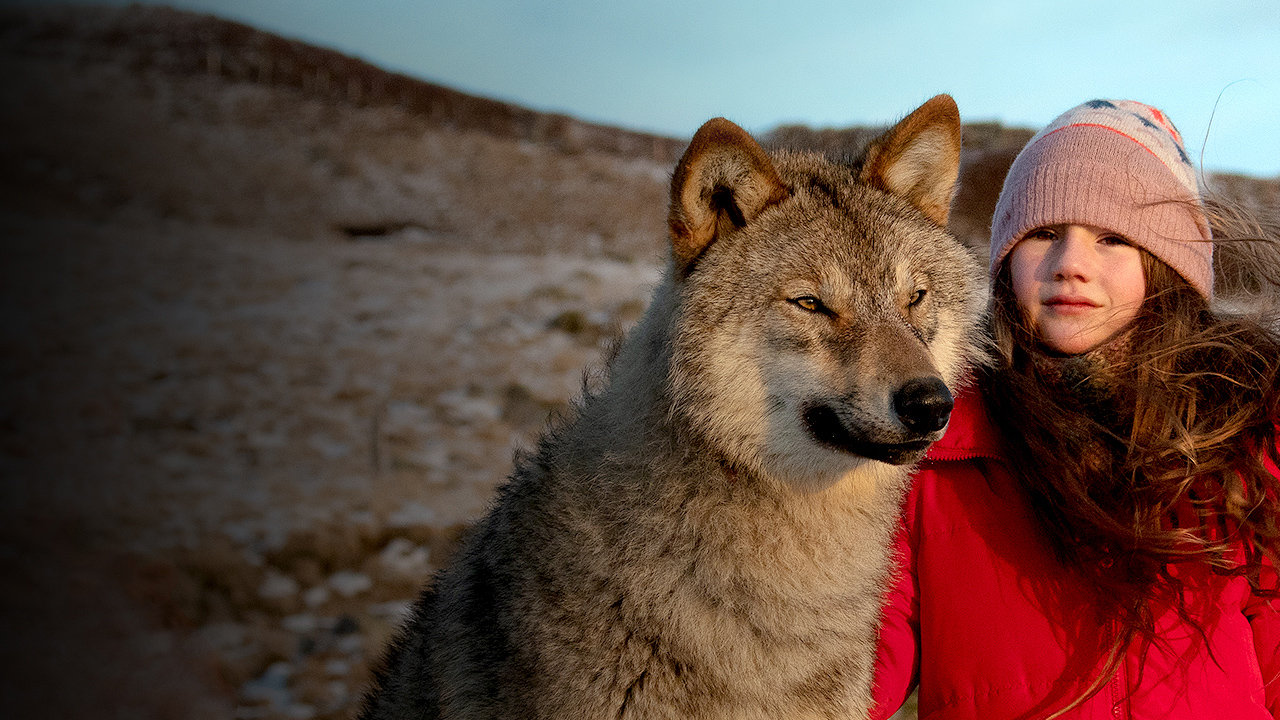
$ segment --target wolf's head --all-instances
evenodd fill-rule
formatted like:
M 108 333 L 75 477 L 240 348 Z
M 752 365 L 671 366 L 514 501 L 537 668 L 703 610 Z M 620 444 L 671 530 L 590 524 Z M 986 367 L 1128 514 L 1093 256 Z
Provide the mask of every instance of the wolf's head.
M 985 297 L 982 272 L 975 258 L 944 230 L 959 167 L 960 119 L 953 99 L 944 95 L 933 98 L 874 141 L 859 160 L 844 165 L 813 154 L 766 153 L 746 132 L 725 119 L 712 119 L 698 131 L 674 172 L 669 220 L 672 248 L 671 278 L 679 302 L 670 377 L 677 412 L 736 467 L 811 489 L 825 488 L 869 460 L 898 465 L 916 462 L 947 425 L 954 391 L 970 361 L 980 355 L 976 335 Z

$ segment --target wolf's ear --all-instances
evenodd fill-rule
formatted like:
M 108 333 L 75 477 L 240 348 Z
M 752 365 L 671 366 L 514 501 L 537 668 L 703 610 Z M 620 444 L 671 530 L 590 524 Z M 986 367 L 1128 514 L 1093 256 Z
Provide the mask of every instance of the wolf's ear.
M 949 95 L 940 94 L 926 102 L 892 128 L 871 143 L 863 158 L 859 178 L 863 182 L 905 198 L 941 227 L 946 225 L 959 170 L 961 143 L 961 124 L 957 105 Z
M 672 179 L 669 221 L 673 253 L 677 268 L 682 274 L 718 236 L 749 223 L 765 208 L 786 198 L 788 192 L 772 163 L 757 142 L 739 126 L 723 118 L 715 118 L 706 122 L 696 133 L 677 166 Z

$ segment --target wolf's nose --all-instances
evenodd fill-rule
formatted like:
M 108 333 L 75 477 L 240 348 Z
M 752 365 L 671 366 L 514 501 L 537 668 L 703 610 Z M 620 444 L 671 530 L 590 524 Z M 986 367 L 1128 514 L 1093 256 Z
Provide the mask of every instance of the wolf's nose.
M 946 426 L 953 406 L 953 399 L 945 384 L 938 377 L 915 378 L 901 387 L 893 396 L 894 409 L 904 426 L 915 433 L 925 435 L 941 429 Z

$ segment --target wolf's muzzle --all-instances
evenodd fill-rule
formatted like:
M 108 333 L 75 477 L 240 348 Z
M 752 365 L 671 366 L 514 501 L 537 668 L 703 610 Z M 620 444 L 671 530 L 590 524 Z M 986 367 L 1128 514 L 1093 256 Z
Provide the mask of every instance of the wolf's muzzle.
M 911 463 L 920 459 L 934 438 L 928 437 L 946 427 L 954 402 L 944 383 L 938 377 L 913 378 L 892 394 L 893 411 L 906 433 L 898 433 L 864 426 L 854 421 L 839 407 L 841 403 L 816 402 L 808 404 L 802 411 L 803 421 L 811 436 L 821 443 L 849 453 L 895 465 Z

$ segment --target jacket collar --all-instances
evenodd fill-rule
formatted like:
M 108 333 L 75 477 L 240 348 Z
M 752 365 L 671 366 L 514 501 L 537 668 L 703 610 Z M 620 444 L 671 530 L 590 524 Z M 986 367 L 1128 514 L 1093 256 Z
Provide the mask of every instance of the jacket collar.
M 974 382 L 969 382 L 957 393 L 948 426 L 943 437 L 930 448 L 925 457 L 929 461 L 943 461 L 966 460 L 981 457 L 999 459 L 1003 457 L 1002 443 L 995 427 L 989 418 L 980 390 Z

